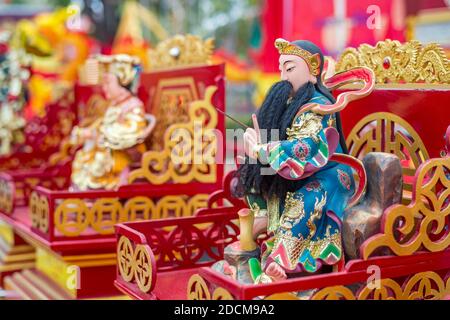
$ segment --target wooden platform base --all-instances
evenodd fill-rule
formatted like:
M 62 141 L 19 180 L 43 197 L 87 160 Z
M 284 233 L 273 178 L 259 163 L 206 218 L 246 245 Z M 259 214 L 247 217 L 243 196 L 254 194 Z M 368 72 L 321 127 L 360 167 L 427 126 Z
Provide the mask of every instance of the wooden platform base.
M 40 272 L 34 269 L 20 271 L 6 277 L 5 276 L 4 284 L 5 290 L 15 292 L 19 295 L 19 299 L 28 300 L 66 300 L 71 299 L 71 296 L 57 286 L 47 277 Z
M 29 269 L 16 272 L 4 278 L 4 289 L 10 293 L 6 299 L 25 300 L 70 300 L 74 299 L 71 295 L 61 288 L 47 276 L 38 270 L 34 269 Z M 91 298 L 86 300 L 94 299 L 105 300 L 120 300 L 129 299 L 128 297 L 116 295 L 118 296 L 112 296 Z
M 20 270 L 34 268 L 36 259 L 35 248 L 27 243 L 21 238 L 15 234 L 3 224 L 0 234 L 0 286 L 2 286 L 5 277 L 15 272 Z

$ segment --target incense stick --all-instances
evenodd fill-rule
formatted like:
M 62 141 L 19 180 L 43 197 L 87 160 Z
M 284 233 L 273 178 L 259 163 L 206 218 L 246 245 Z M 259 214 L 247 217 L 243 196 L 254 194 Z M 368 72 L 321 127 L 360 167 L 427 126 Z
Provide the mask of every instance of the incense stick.
M 219 109 L 216 108 L 217 112 L 218 111 L 233 121 L 241 126 L 246 129 L 247 128 L 251 128 L 240 121 L 234 118 L 223 111 Z

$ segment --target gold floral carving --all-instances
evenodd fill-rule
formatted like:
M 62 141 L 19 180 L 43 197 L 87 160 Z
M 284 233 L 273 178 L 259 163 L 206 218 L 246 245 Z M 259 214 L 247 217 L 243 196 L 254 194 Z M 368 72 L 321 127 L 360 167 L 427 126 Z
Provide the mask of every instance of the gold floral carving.
M 419 135 L 410 124 L 400 117 L 394 114 L 385 112 L 377 112 L 369 115 L 360 120 L 353 128 L 347 138 L 347 143 L 350 155 L 362 159 L 368 152 L 383 152 L 395 154 L 402 160 L 409 160 L 409 167 L 403 167 L 403 176 L 413 176 L 420 164 L 429 159 L 429 155 L 425 146 Z M 411 190 L 412 185 L 405 185 L 405 190 Z
M 312 298 L 312 300 L 354 300 L 356 299 L 351 290 L 343 286 L 335 286 L 331 287 L 328 287 L 321 290 L 316 293 Z
M 49 224 L 49 206 L 48 199 L 44 196 L 39 196 L 36 192 L 32 192 L 30 199 L 29 205 L 32 224 L 33 227 L 36 228 L 45 233 L 48 232 Z
M 123 280 L 130 283 L 134 280 L 142 292 L 147 293 L 153 288 L 155 282 L 156 270 L 153 269 L 152 263 L 151 252 L 147 245 L 136 245 L 133 249 L 133 245 L 129 239 L 121 235 L 117 249 L 117 263 L 119 267 L 119 273 Z
M 13 205 L 13 193 L 12 191 L 10 182 L 6 181 L 7 180 L 0 179 L 0 210 L 5 213 L 9 213 L 8 214 L 12 213 Z
M 216 287 L 212 294 L 211 293 L 204 279 L 199 274 L 195 274 L 191 276 L 188 282 L 187 291 L 187 299 L 190 300 L 233 300 L 233 296 L 225 289 L 221 287 Z
M 152 272 L 152 267 L 150 255 L 148 251 L 145 246 L 141 245 L 137 245 L 134 254 L 133 258 L 134 264 L 133 262 L 134 268 L 134 276 L 139 288 L 143 292 L 147 292 L 151 289 L 153 277 Z
M 161 150 L 164 146 L 164 133 L 172 124 L 188 122 L 189 120 L 188 109 L 191 102 L 198 99 L 199 95 L 195 81 L 193 77 L 189 76 L 185 77 L 179 77 L 159 80 L 152 100 L 151 111 L 155 116 L 157 120 L 150 140 L 150 150 Z
M 117 250 L 117 256 L 119 271 L 122 278 L 127 282 L 131 282 L 134 276 L 133 269 L 133 248 L 131 243 L 129 239 L 123 236 L 121 236 L 118 243 Z
M 96 233 L 105 235 L 114 233 L 114 225 L 121 222 L 143 220 L 190 216 L 199 208 L 207 206 L 207 202 L 208 194 L 198 194 L 192 197 L 184 196 L 166 196 L 156 200 L 147 197 L 139 196 L 128 199 L 124 203 L 117 198 L 100 198 L 91 203 L 78 199 L 66 199 L 59 204 L 55 211 L 55 224 L 56 230 L 65 236 L 72 237 L 80 235 L 91 227 Z M 40 221 L 41 215 L 33 212 L 41 212 L 39 208 L 34 210 L 32 206 L 32 219 Z M 30 205 L 37 203 L 36 207 L 42 203 L 34 198 L 38 198 L 37 194 L 33 193 Z
M 403 256 L 410 255 L 419 250 L 425 249 L 431 252 L 435 252 L 442 251 L 448 248 L 450 244 L 450 234 L 448 231 L 449 224 L 450 206 L 446 201 L 449 197 L 450 193 L 450 178 L 445 174 L 450 171 L 450 158 L 435 158 L 426 162 L 419 168 L 414 185 L 412 202 L 408 205 L 396 205 L 391 207 L 385 211 L 382 228 L 382 233 L 376 235 L 370 238 L 366 241 L 362 251 L 364 259 L 368 259 L 371 254 L 377 249 L 381 247 L 387 247 L 398 256 Z M 408 236 L 409 240 L 405 243 L 401 239 Z M 399 221 L 401 224 L 399 228 Z
M 212 55 L 214 50 L 214 39 L 211 38 L 203 40 L 197 36 L 188 34 L 186 35 L 178 35 L 160 42 L 155 49 L 151 49 L 149 53 L 150 70 L 192 66 L 210 64 Z
M 367 44 L 362 45 L 357 49 L 353 48 L 349 48 L 345 50 L 336 63 L 336 72 L 348 70 L 354 67 L 363 66 L 371 68 L 375 74 L 377 83 L 427 83 L 450 84 L 450 64 L 445 55 L 444 51 L 439 45 L 434 43 L 423 45 L 418 41 L 414 40 L 402 44 L 398 41 L 387 40 L 378 42 L 375 47 Z
M 379 286 L 374 286 L 364 285 L 356 296 L 349 288 L 343 286 L 325 287 L 313 295 L 312 300 L 337 300 L 339 299 L 352 300 L 438 300 L 443 299 L 450 294 L 449 278 L 446 283 L 444 279 L 437 273 L 432 271 L 427 271 L 412 275 L 405 280 L 402 285 L 390 278 L 380 280 Z
M 212 183 L 216 181 L 216 167 L 215 158 L 217 150 L 217 139 L 215 131 L 218 121 L 217 111 L 212 104 L 212 98 L 217 89 L 217 86 L 210 86 L 206 89 L 204 100 L 197 100 L 192 102 L 188 110 L 189 116 L 189 122 L 173 124 L 164 132 L 164 148 L 159 151 L 148 151 L 142 156 L 141 168 L 132 171 L 129 176 L 129 184 L 137 180 L 142 178 L 153 184 L 163 184 L 168 182 L 181 183 L 195 182 Z

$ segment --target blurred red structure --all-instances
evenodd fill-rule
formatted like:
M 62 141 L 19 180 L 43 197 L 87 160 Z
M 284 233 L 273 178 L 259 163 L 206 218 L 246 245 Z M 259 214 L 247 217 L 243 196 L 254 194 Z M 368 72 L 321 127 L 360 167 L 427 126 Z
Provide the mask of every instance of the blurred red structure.
M 275 39 L 280 37 L 290 40 L 302 39 L 312 41 L 322 48 L 326 55 L 337 56 L 345 47 L 357 47 L 363 43 L 374 45 L 379 41 L 386 39 L 406 41 L 407 17 L 413 16 L 426 9 L 447 8 L 445 0 L 420 0 L 416 1 L 396 0 L 380 0 L 375 2 L 371 0 L 350 1 L 346 0 L 317 0 L 313 1 L 303 0 L 266 0 L 262 12 L 261 20 L 263 37 L 260 51 L 250 53 L 263 72 L 278 72 L 278 55 L 273 45 Z

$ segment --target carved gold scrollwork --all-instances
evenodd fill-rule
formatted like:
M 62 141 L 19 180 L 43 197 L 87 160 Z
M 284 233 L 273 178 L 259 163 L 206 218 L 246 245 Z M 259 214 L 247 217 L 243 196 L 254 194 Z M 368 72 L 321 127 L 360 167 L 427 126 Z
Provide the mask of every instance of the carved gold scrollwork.
M 145 245 L 137 244 L 133 250 L 132 242 L 127 238 L 121 235 L 117 248 L 117 260 L 120 275 L 124 281 L 131 283 L 134 279 L 141 291 L 145 293 L 150 292 L 155 282 L 156 270 L 153 269 L 154 258 L 152 258 L 151 250 Z
M 148 292 L 152 285 L 152 267 L 150 255 L 143 245 L 137 245 L 134 255 L 134 275 L 139 288 L 143 292 Z
M 115 225 L 120 218 L 122 209 L 122 206 L 118 199 L 100 198 L 102 199 L 97 200 L 94 205 L 90 211 L 91 220 L 91 224 L 92 228 L 100 234 L 111 234 L 111 230 L 113 230 Z
M 215 289 L 213 293 L 212 300 L 234 300 L 231 294 L 226 290 L 223 288 L 219 287 Z
M 391 279 L 381 279 L 379 287 L 369 287 L 368 285 L 363 288 L 359 294 L 358 299 L 361 300 L 370 300 L 368 299 L 377 300 L 397 300 L 402 299 L 402 289 L 400 285 L 395 281 Z
M 234 300 L 233 296 L 225 289 L 221 287 L 214 288 L 212 295 L 204 279 L 198 274 L 193 274 L 188 282 L 187 291 L 187 299 L 190 300 Z
M 142 156 L 141 168 L 135 170 L 130 173 L 129 180 L 130 183 L 142 178 L 154 184 L 162 184 L 171 181 L 177 183 L 186 183 L 195 181 L 207 183 L 215 182 L 216 178 L 216 170 L 215 157 L 217 150 L 217 138 L 214 131 L 218 121 L 217 112 L 215 108 L 212 104 L 212 98 L 217 89 L 216 85 L 206 88 L 204 100 L 197 100 L 192 102 L 189 108 L 189 122 L 173 124 L 164 132 L 164 146 L 163 150 L 157 151 L 148 151 Z
M 39 196 L 36 192 L 32 192 L 29 205 L 31 217 L 32 225 L 34 227 L 45 233 L 48 232 L 49 224 L 49 206 L 48 199 L 44 196 Z
M 155 207 L 154 203 L 151 199 L 146 197 L 141 196 L 139 197 L 135 197 L 126 202 L 123 212 L 124 214 L 121 216 L 120 221 L 127 221 L 146 220 L 150 219 L 151 213 L 155 211 Z
M 394 114 L 385 112 L 377 112 L 369 115 L 360 120 L 354 127 L 347 138 L 347 144 L 349 147 L 349 153 L 357 158 L 362 159 L 364 155 L 370 152 L 384 152 L 396 154 L 402 160 L 408 160 L 409 165 L 406 167 L 406 161 L 403 161 L 403 176 L 409 176 L 413 175 L 419 166 L 425 161 L 429 159 L 429 155 L 425 146 L 419 135 L 410 124 L 400 117 Z M 408 184 L 404 186 L 406 190 L 411 190 L 412 186 Z
M 188 300 L 211 300 L 211 296 L 207 285 L 205 281 L 202 277 L 197 274 L 194 274 L 189 280 L 187 290 L 187 294 Z
M 433 43 L 422 46 L 419 41 L 414 40 L 402 44 L 398 41 L 387 40 L 378 42 L 375 47 L 367 44 L 361 45 L 358 49 L 352 48 L 346 49 L 336 63 L 336 72 L 348 70 L 354 67 L 363 66 L 371 68 L 375 74 L 377 83 L 421 83 L 419 82 L 431 83 L 450 84 L 450 64 L 442 48 L 437 44 Z
M 441 299 L 445 296 L 446 292 L 446 287 L 445 283 L 438 274 L 434 272 L 428 271 L 412 276 L 408 281 L 404 289 L 403 295 L 403 299 L 408 300 L 437 300 Z
M 211 38 L 203 40 L 197 36 L 188 34 L 186 35 L 177 35 L 161 42 L 157 45 L 155 49 L 151 49 L 149 54 L 150 68 L 152 70 L 169 68 L 182 67 L 201 65 L 210 64 L 214 48 L 214 39 Z
M 142 220 L 189 216 L 193 214 L 196 209 L 207 206 L 208 194 L 198 194 L 192 197 L 184 196 L 166 196 L 156 200 L 147 197 L 139 196 L 128 199 L 124 204 L 117 198 L 99 198 L 92 203 L 86 202 L 81 199 L 65 199 L 58 205 L 55 211 L 55 226 L 58 231 L 65 236 L 72 237 L 80 235 L 91 227 L 96 233 L 108 235 L 114 233 L 114 225 L 120 222 Z M 38 197 L 34 192 L 31 199 L 30 206 L 34 205 L 35 202 L 33 197 Z
M 427 271 L 415 274 L 405 280 L 402 285 L 391 279 L 381 279 L 379 285 L 375 286 L 363 285 L 360 289 L 356 297 L 351 290 L 343 286 L 327 287 L 320 290 L 312 297 L 312 300 L 322 300 L 326 299 L 333 300 L 344 298 L 348 300 L 419 300 L 430 300 L 443 299 L 450 294 L 448 285 L 450 277 L 445 285 L 445 280 L 435 272 L 431 271 Z
M 133 248 L 131 243 L 129 239 L 123 236 L 121 236 L 118 243 L 117 250 L 117 256 L 119 271 L 121 276 L 126 282 L 130 282 L 134 276 L 133 269 Z
M 315 294 L 312 298 L 312 300 L 343 300 L 341 299 L 348 300 L 354 300 L 356 299 L 351 290 L 343 286 L 334 286 L 332 287 L 328 287 L 321 290 Z
M 367 240 L 362 247 L 363 258 L 368 259 L 371 254 L 377 249 L 381 247 L 387 247 L 397 255 L 401 256 L 410 255 L 419 250 L 425 249 L 431 252 L 443 251 L 449 247 L 450 243 L 449 221 L 450 207 L 448 200 L 450 196 L 450 178 L 446 175 L 450 170 L 450 158 L 435 158 L 424 163 L 419 169 L 414 183 L 413 196 L 413 200 L 408 206 L 402 205 L 395 205 L 387 209 L 384 214 L 383 224 L 381 227 L 382 233 L 375 235 Z M 401 237 L 409 236 L 411 238 L 405 243 L 403 243 Z M 399 229 L 398 222 L 402 222 Z M 420 218 L 419 222 L 415 221 Z
M 91 221 L 90 210 L 83 200 L 79 199 L 67 199 L 62 202 L 56 209 L 55 214 L 55 225 L 56 229 L 64 235 L 69 237 L 73 236 L 77 236 L 81 234 L 89 225 Z

